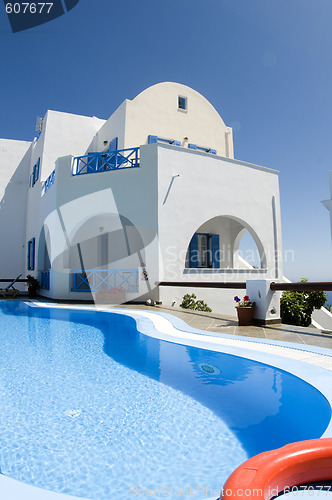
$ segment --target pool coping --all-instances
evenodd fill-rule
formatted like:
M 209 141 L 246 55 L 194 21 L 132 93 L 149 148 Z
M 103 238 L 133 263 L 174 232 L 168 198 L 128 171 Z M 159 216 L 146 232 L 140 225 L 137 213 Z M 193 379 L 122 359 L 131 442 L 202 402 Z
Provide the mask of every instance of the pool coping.
M 169 342 L 230 354 L 271 365 L 291 373 L 312 385 L 326 397 L 332 409 L 332 386 L 330 382 L 332 373 L 332 350 L 313 346 L 272 340 L 237 336 L 226 334 L 209 332 L 192 328 L 181 319 L 167 313 L 133 309 L 122 309 L 97 306 L 79 306 L 41 302 L 30 300 L 21 300 L 31 307 L 43 307 L 47 308 L 95 311 L 129 316 L 135 319 L 139 331 L 145 335 Z M 18 500 L 87 500 L 87 498 L 74 496 L 43 489 L 27 484 L 0 474 L 0 491 L 4 498 L 14 498 Z M 329 424 L 322 437 L 332 437 L 332 417 Z

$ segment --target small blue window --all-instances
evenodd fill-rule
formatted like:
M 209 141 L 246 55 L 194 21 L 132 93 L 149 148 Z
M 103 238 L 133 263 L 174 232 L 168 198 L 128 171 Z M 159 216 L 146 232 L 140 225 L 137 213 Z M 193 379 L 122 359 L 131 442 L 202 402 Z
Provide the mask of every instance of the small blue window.
M 178 99 L 178 109 L 183 110 L 187 110 L 187 98 L 185 97 L 179 96 Z

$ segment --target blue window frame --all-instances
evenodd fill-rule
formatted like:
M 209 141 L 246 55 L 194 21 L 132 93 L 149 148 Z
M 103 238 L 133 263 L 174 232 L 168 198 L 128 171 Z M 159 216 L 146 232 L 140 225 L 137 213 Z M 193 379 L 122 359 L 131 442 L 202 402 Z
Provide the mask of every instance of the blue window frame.
M 187 98 L 182 96 L 178 96 L 178 109 L 181 110 L 187 110 Z
M 30 177 L 30 186 L 33 187 L 37 181 L 39 177 L 40 165 L 40 158 L 38 158 L 37 163 L 33 166 L 32 173 Z
M 189 246 L 189 262 L 190 268 L 220 268 L 220 255 L 219 234 L 199 233 L 195 233 L 193 236 Z
M 35 238 L 32 238 L 28 243 L 27 263 L 27 269 L 30 270 L 34 270 L 35 268 Z

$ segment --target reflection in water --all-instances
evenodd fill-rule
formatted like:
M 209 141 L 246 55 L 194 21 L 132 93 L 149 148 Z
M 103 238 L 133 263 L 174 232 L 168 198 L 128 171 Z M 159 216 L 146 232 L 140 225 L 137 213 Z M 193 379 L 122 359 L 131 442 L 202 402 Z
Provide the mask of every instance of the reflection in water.
M 250 456 L 285 445 L 289 442 L 320 437 L 327 427 L 330 417 L 330 407 L 325 398 L 314 388 L 295 376 L 267 365 L 235 356 L 171 343 L 146 336 L 137 331 L 135 322 L 132 318 L 115 315 L 102 327 L 105 339 L 104 352 L 118 362 L 151 378 L 173 387 L 195 399 L 218 415 L 236 434 Z M 219 368 L 215 373 L 202 372 L 201 363 Z

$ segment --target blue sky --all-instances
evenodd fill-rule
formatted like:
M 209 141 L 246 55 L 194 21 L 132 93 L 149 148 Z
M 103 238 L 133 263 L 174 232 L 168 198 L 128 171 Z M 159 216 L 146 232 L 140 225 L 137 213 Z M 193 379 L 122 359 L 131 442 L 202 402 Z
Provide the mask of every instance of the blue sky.
M 320 201 L 329 198 L 328 171 L 332 169 L 332 4 L 330 0 L 227 0 L 121 0 L 80 0 L 79 4 L 65 15 L 42 26 L 13 34 L 2 4 L 0 14 L 0 60 L 1 66 L 0 137 L 32 141 L 36 116 L 43 116 L 48 108 L 107 119 L 125 98 L 133 99 L 144 88 L 161 81 L 175 81 L 188 85 L 203 94 L 216 108 L 226 123 L 234 129 L 235 158 L 279 170 L 284 251 L 294 251 L 294 259 L 287 259 L 284 266 L 285 275 L 294 281 L 306 276 L 312 280 L 332 281 L 331 237 L 328 212 Z

